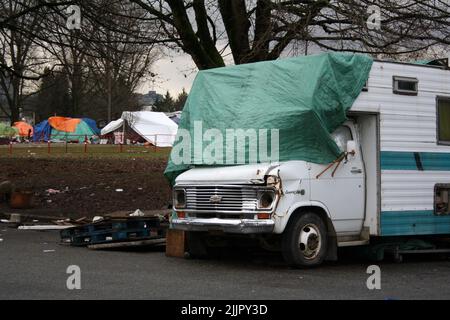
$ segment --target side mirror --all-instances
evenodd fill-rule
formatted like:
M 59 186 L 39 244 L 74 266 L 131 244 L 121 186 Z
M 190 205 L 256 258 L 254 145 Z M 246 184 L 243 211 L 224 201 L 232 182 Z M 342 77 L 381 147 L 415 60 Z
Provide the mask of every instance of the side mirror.
M 353 155 L 357 154 L 356 153 L 356 142 L 352 140 L 347 142 L 347 153 Z

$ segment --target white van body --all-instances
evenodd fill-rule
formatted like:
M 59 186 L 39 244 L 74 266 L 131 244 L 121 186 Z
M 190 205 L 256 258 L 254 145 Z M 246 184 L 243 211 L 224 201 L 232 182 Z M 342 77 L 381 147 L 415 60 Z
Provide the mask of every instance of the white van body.
M 204 231 L 219 230 L 226 233 L 263 234 L 283 234 L 291 218 L 304 208 L 317 213 L 326 221 L 328 231 L 335 239 L 335 245 L 342 246 L 367 244 L 372 236 L 398 236 L 450 234 L 450 215 L 435 213 L 436 187 L 450 185 L 450 142 L 439 141 L 437 101 L 450 99 L 450 70 L 444 68 L 400 63 L 375 61 L 371 70 L 366 91 L 362 92 L 348 113 L 349 119 L 339 131 L 335 141 L 339 142 L 343 151 L 353 151 L 336 168 L 336 164 L 326 171 L 327 166 L 301 161 L 291 161 L 276 163 L 243 165 L 231 167 L 194 168 L 177 177 L 175 189 L 183 189 L 186 193 L 186 207 L 181 209 L 175 208 L 175 212 L 183 212 L 183 218 L 175 216 L 172 220 L 172 228 L 190 231 Z M 258 210 L 258 189 L 273 188 L 276 192 L 276 198 L 270 210 Z M 395 79 L 417 80 L 416 93 L 400 92 Z M 270 218 L 259 218 L 258 213 L 270 212 Z

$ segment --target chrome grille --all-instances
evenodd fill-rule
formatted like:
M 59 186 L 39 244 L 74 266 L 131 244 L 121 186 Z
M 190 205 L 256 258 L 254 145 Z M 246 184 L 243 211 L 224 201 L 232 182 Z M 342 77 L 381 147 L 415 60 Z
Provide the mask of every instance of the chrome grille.
M 253 188 L 237 186 L 198 186 L 196 187 L 191 187 L 185 188 L 186 192 L 186 210 L 204 211 L 211 212 L 242 212 L 257 211 L 257 189 Z M 218 199 L 218 196 L 220 200 L 217 204 L 213 201 Z

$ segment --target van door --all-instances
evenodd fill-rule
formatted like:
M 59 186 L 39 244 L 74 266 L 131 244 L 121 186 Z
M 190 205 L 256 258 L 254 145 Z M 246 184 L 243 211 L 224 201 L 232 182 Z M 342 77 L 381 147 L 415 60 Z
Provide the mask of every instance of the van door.
M 340 163 L 333 176 L 333 172 L 337 165 L 336 163 L 318 178 L 317 177 L 328 165 L 323 165 L 311 164 L 311 200 L 322 202 L 328 209 L 332 218 L 334 226 L 338 235 L 342 236 L 347 235 L 355 235 L 361 233 L 364 218 L 365 204 L 365 174 L 361 151 L 359 145 L 358 136 L 353 122 L 347 122 L 339 128 L 331 135 L 343 153 L 347 150 L 347 141 L 355 141 L 356 145 L 355 155 L 350 155 Z

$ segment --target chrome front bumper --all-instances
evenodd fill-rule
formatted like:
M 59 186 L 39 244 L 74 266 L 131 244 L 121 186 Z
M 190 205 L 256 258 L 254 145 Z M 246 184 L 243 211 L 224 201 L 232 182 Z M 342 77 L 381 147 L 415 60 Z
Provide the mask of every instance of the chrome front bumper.
M 245 219 L 230 219 L 208 218 L 191 218 L 179 219 L 172 219 L 171 225 L 173 229 L 188 231 L 222 231 L 226 233 L 248 234 L 261 233 L 272 233 L 275 225 L 274 221 L 269 219 L 267 220 Z

